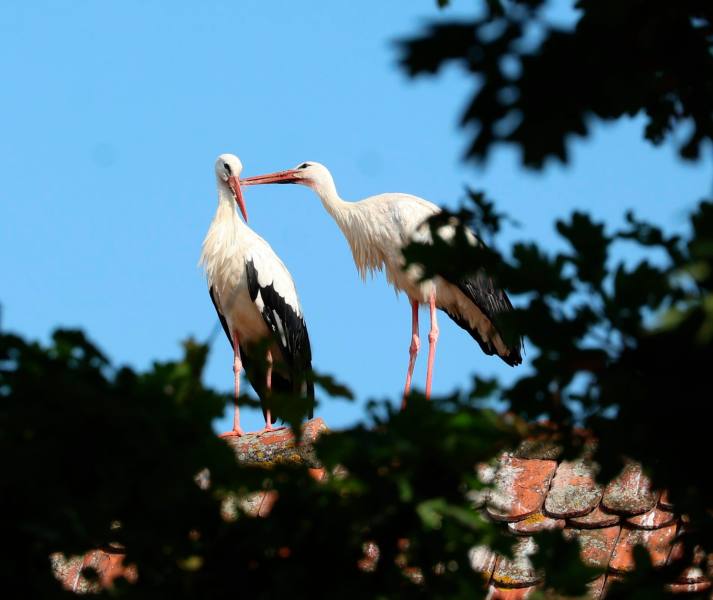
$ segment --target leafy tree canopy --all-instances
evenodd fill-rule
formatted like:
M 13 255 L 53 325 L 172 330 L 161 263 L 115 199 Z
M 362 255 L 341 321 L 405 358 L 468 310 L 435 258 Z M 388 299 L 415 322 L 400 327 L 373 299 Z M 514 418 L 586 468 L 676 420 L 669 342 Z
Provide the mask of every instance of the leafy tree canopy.
M 483 268 L 514 295 L 518 309 L 499 324 L 512 338 L 522 333 L 532 366 L 520 368 L 512 384 L 475 379 L 472 388 L 431 402 L 415 397 L 406 412 L 396 412 L 389 403 L 372 403 L 362 425 L 323 436 L 316 449 L 326 469 L 340 474 L 318 484 L 303 469 L 280 467 L 269 471 L 236 464 L 231 450 L 212 433 L 211 422 L 222 412 L 226 398 L 200 383 L 207 347 L 188 341 L 181 361 L 158 363 L 145 373 L 114 367 L 80 332 L 58 330 L 46 348 L 13 335 L 0 336 L 0 500 L 6 557 L 0 565 L 3 581 L 23 584 L 27 597 L 66 597 L 52 576 L 48 557 L 57 551 L 68 555 L 119 544 L 140 573 L 136 583 L 119 582 L 102 596 L 134 598 L 227 598 L 246 591 L 255 597 L 301 596 L 471 598 L 485 595 L 480 577 L 469 568 L 468 549 L 481 543 L 507 554 L 512 542 L 474 507 L 474 494 L 483 488 L 474 465 L 488 462 L 531 432 L 533 421 L 571 457 L 583 451 L 576 427 L 588 427 L 601 440 L 594 454 L 606 482 L 630 459 L 641 460 L 657 487 L 667 488 L 676 507 L 691 517 L 685 533 L 689 554 L 667 570 L 653 571 L 646 553 L 637 553 L 637 570 L 612 591 L 613 597 L 661 597 L 662 582 L 686 562 L 695 543 L 713 552 L 708 436 L 711 414 L 707 366 L 713 364 L 713 202 L 701 200 L 690 213 L 688 232 L 676 236 L 629 213 L 624 228 L 613 229 L 578 211 L 554 224 L 568 250 L 555 253 L 531 241 L 500 248 L 497 235 L 505 217 L 483 191 L 468 190 L 464 210 L 435 217 L 433 227 L 447 218 L 475 228 L 488 247 L 470 247 L 462 230 L 449 245 L 437 239 L 431 247 L 410 246 L 406 258 L 455 279 Z M 566 31 L 543 21 L 546 0 L 487 0 L 470 22 L 438 24 L 401 43 L 402 65 L 412 75 L 435 73 L 446 63 L 463 64 L 476 89 L 462 120 L 473 136 L 467 156 L 484 161 L 499 143 L 519 147 L 526 165 L 539 169 L 550 156 L 566 162 L 568 137 L 587 134 L 590 121 L 645 113 L 647 139 L 659 144 L 679 128 L 686 134 L 679 151 L 694 161 L 712 138 L 713 10 L 705 0 L 580 0 L 577 25 Z M 546 594 L 581 595 L 591 571 L 582 565 L 574 546 L 557 534 L 539 535 L 536 563 L 547 571 Z M 252 518 L 238 507 L 236 519 L 221 518 L 223 503 L 261 489 L 278 493 L 270 518 Z M 380 553 L 369 569 L 359 568 L 368 542 L 377 544 Z M 508 403 L 504 414 L 486 408 L 494 397 Z M 320 379 L 327 391 L 349 395 L 329 378 Z M 195 475 L 208 468 L 211 486 L 200 488 Z

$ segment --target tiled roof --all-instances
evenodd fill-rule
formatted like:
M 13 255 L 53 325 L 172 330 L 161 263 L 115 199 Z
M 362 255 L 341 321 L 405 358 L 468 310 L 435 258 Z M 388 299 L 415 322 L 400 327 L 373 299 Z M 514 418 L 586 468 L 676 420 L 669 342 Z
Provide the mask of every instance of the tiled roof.
M 643 545 L 649 553 L 653 565 L 660 567 L 680 558 L 683 549 L 677 536 L 685 521 L 668 500 L 667 494 L 652 489 L 649 481 L 637 463 L 630 463 L 618 477 L 603 488 L 595 480 L 596 467 L 586 459 L 568 461 L 560 459 L 561 448 L 553 444 L 526 441 L 515 452 L 502 454 L 495 466 L 484 466 L 480 469 L 481 479 L 494 485 L 479 500 L 482 509 L 489 518 L 501 524 L 516 540 L 513 559 L 498 556 L 486 547 L 472 548 L 470 555 L 472 567 L 484 575 L 488 588 L 488 600 L 516 600 L 528 598 L 543 580 L 543 575 L 534 569 L 530 559 L 537 549 L 533 535 L 544 530 L 561 530 L 566 538 L 578 540 L 583 562 L 605 572 L 589 584 L 590 598 L 597 600 L 605 597 L 608 586 L 634 568 L 633 550 L 636 545 Z M 118 575 L 133 581 L 137 575 L 133 566 L 124 566 L 120 549 L 90 551 L 85 556 L 65 559 L 59 555 L 52 556 L 55 573 L 67 589 L 82 593 L 109 586 Z M 291 433 L 283 430 L 254 439 L 248 436 L 231 444 L 239 461 L 272 464 L 286 460 L 314 467 L 310 444 L 326 427 L 320 419 L 306 423 L 303 441 L 306 447 L 296 449 Z M 708 557 L 697 553 L 695 565 L 683 570 L 679 577 L 668 585 L 669 592 L 698 593 L 712 589 L 713 555 Z M 259 492 L 241 500 L 242 510 L 256 516 L 267 516 L 275 499 L 270 493 Z M 378 547 L 368 543 L 361 569 L 370 570 L 378 559 Z M 91 584 L 81 575 L 81 568 L 93 566 L 99 575 L 99 581 Z M 224 505 L 224 517 L 233 518 L 234 508 Z M 324 476 L 323 470 L 313 468 L 309 470 L 318 480 Z M 198 480 L 200 485 L 209 485 L 208 478 Z
M 264 433 L 250 433 L 238 438 L 225 438 L 235 453 L 237 461 L 243 464 L 259 465 L 269 468 L 279 464 L 297 464 L 306 466 L 311 476 L 317 480 L 324 479 L 325 473 L 318 463 L 314 452 L 313 443 L 328 428 L 323 420 L 318 417 L 303 424 L 302 437 L 299 444 L 290 428 L 283 428 Z M 101 590 L 110 588 L 116 578 L 123 577 L 132 582 L 138 578 L 138 572 L 134 565 L 125 565 L 124 552 L 118 544 L 111 547 L 92 550 L 83 555 L 66 557 L 60 553 L 53 554 L 50 558 L 55 577 L 60 581 L 65 589 L 80 594 L 95 593 Z M 221 506 L 222 516 L 227 520 L 235 520 L 237 513 L 237 504 L 247 514 L 257 517 L 266 517 L 277 499 L 274 491 L 253 492 L 242 498 L 226 498 Z M 210 486 L 210 474 L 205 470 L 196 475 L 196 483 L 203 488 Z M 91 567 L 98 575 L 97 579 L 92 581 L 83 575 L 82 570 Z
M 517 538 L 512 559 L 496 555 L 484 546 L 471 550 L 471 562 L 474 569 L 484 574 L 489 588 L 488 600 L 514 600 L 527 598 L 543 580 L 543 575 L 533 568 L 530 557 L 537 550 L 533 534 L 550 529 L 562 530 L 565 538 L 578 540 L 583 563 L 605 572 L 589 584 L 591 599 L 604 598 L 610 582 L 634 569 L 633 549 L 639 544 L 647 549 L 654 567 L 661 567 L 681 558 L 683 548 L 677 536 L 685 520 L 669 502 L 666 494 L 653 490 L 640 465 L 629 463 L 620 475 L 603 488 L 595 482 L 596 466 L 586 460 L 569 461 L 559 460 L 557 448 L 524 444 L 516 452 L 503 454 L 495 467 L 480 468 L 481 479 L 494 485 L 480 499 L 485 514 L 492 520 L 500 522 Z M 668 587 L 669 591 L 699 593 L 711 588 L 712 560 L 698 556 L 699 566 L 686 569 Z
M 95 593 L 111 587 L 114 580 L 119 577 L 124 577 L 131 582 L 135 581 L 137 576 L 135 567 L 124 565 L 124 554 L 121 549 L 107 548 L 103 550 L 92 550 L 84 555 L 67 558 L 58 553 L 51 556 L 52 567 L 56 576 L 62 583 L 65 589 L 80 594 Z M 86 568 L 93 568 L 98 576 L 96 580 L 91 581 L 81 573 Z

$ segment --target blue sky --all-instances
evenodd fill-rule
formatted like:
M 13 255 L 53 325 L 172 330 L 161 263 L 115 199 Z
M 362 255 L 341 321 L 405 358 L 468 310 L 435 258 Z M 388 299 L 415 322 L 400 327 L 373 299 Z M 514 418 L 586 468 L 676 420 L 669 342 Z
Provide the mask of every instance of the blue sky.
M 551 164 L 542 175 L 523 171 L 514 152 L 502 150 L 481 170 L 461 162 L 466 139 L 456 125 L 471 85 L 456 68 L 438 78 L 410 81 L 398 70 L 394 39 L 415 33 L 428 20 L 466 16 L 472 2 L 439 12 L 433 0 L 337 2 L 252 0 L 176 1 L 143 0 L 55 2 L 7 0 L 0 8 L 0 121 L 0 270 L 4 328 L 45 340 L 56 325 L 82 327 L 117 362 L 144 368 L 153 360 L 179 356 L 179 341 L 190 335 L 206 339 L 217 321 L 197 262 L 201 243 L 217 204 L 212 162 L 220 152 L 239 154 L 248 175 L 289 167 L 307 159 L 323 162 L 331 169 L 343 198 L 354 199 L 385 191 L 407 191 L 445 205 L 458 206 L 464 183 L 483 189 L 523 225 L 513 236 L 555 243 L 551 222 L 574 207 L 586 207 L 597 217 L 616 224 L 626 208 L 671 227 L 682 228 L 688 206 L 711 191 L 710 162 L 694 167 L 677 161 L 672 146 L 654 149 L 641 141 L 641 121 L 596 127 L 591 139 L 574 143 L 570 168 Z M 344 239 L 309 190 L 293 185 L 246 189 L 251 226 L 270 243 L 294 275 L 308 321 L 317 369 L 331 373 L 356 390 L 357 403 L 329 402 L 319 411 L 334 428 L 358 419 L 366 398 L 398 398 L 405 374 L 410 336 L 410 311 L 404 296 L 397 299 L 382 277 L 362 285 Z M 472 374 L 511 376 L 510 368 L 481 353 L 468 335 L 442 316 L 433 392 L 443 394 L 468 383 Z M 231 353 L 222 335 L 213 346 L 206 379 L 218 389 L 231 389 Z M 415 385 L 425 381 L 424 352 L 416 365 Z M 245 416 L 247 428 L 259 427 L 259 414 Z M 422 341 L 426 346 L 427 315 L 422 311 Z M 565 20 L 570 13 L 562 8 L 554 16 Z

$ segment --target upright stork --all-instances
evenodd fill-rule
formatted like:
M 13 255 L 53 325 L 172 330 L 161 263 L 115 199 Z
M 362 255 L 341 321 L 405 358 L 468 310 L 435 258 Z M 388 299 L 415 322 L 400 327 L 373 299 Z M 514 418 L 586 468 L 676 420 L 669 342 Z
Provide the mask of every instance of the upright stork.
M 241 181 L 242 185 L 252 185 L 274 183 L 295 183 L 310 187 L 319 197 L 324 207 L 337 223 L 348 241 L 355 263 L 363 280 L 368 272 L 385 270 L 387 279 L 397 290 L 404 291 L 410 300 L 412 316 L 412 335 L 409 351 L 409 362 L 404 390 L 404 407 L 410 390 L 413 371 L 420 345 L 418 321 L 419 304 L 427 304 L 430 312 L 429 348 L 425 396 L 430 397 L 436 345 L 439 335 L 436 312 L 438 307 L 472 336 L 486 355 L 497 355 L 510 366 L 521 364 L 521 340 L 507 342 L 497 324 L 497 317 L 513 308 L 504 291 L 496 287 L 492 279 L 480 270 L 474 269 L 474 274 L 453 282 L 440 275 L 426 281 L 421 281 L 421 270 L 413 266 L 406 269 L 402 251 L 411 241 L 429 242 L 432 238 L 427 220 L 441 210 L 438 206 L 419 197 L 398 193 L 379 194 L 356 202 L 343 201 L 339 196 L 332 176 L 326 167 L 316 162 L 305 162 L 293 169 L 246 178 Z M 454 234 L 454 225 L 445 225 L 438 234 L 445 239 Z M 466 233 L 474 244 L 480 243 L 471 230 Z
M 247 226 L 248 216 L 239 181 L 242 164 L 236 156 L 224 153 L 216 160 L 215 169 L 218 191 L 218 208 L 202 246 L 200 262 L 206 272 L 210 296 L 234 353 L 234 368 L 235 402 L 233 430 L 222 436 L 243 436 L 239 413 L 240 373 L 244 366 L 248 379 L 260 398 L 265 420 L 265 431 L 272 429 L 273 415 L 268 400 L 272 391 L 303 395 L 313 402 L 314 390 L 308 374 L 311 369 L 311 351 L 308 333 L 293 279 L 285 266 L 266 241 Z M 236 203 L 245 221 L 240 220 L 235 208 Z

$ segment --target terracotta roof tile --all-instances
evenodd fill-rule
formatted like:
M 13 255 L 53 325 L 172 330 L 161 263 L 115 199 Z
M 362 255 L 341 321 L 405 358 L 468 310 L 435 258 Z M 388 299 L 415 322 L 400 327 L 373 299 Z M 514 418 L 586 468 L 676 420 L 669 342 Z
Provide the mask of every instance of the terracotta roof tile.
M 586 515 L 592 511 L 599 503 L 602 495 L 601 488 L 596 483 L 594 478 L 593 467 L 582 461 L 562 462 L 558 467 L 552 482 L 551 488 L 546 498 L 544 508 L 548 515 L 555 518 L 568 518 Z
M 542 582 L 543 574 L 536 572 L 530 559 L 537 548 L 531 534 L 547 529 L 562 529 L 566 538 L 578 540 L 583 562 L 607 572 L 588 584 L 590 599 L 605 599 L 610 586 L 633 568 L 633 548 L 640 544 L 647 549 L 655 566 L 659 567 L 681 558 L 684 554 L 680 534 L 687 519 L 676 512 L 665 491 L 660 493 L 653 491 L 640 466 L 632 462 L 602 491 L 593 478 L 597 467 L 590 462 L 560 461 L 561 449 L 545 439 L 528 441 L 511 454 L 503 454 L 495 464 L 478 466 L 478 473 L 484 483 L 493 483 L 493 488 L 473 498 L 493 520 L 505 522 L 510 533 L 518 536 L 512 560 L 498 555 L 485 546 L 475 547 L 468 553 L 472 568 L 481 573 L 488 584 L 488 600 L 519 600 L 529 598 Z M 117 575 L 124 574 L 129 579 L 136 577 L 136 570 L 123 566 L 121 553 L 95 551 L 70 559 L 53 556 L 53 566 L 58 577 L 69 590 L 90 591 L 88 581 L 80 576 L 81 567 L 92 566 L 97 570 L 101 587 L 108 587 Z M 708 592 L 713 586 L 713 559 L 698 551 L 692 564 L 667 586 L 668 591 L 684 594 Z M 259 492 L 250 497 L 235 500 L 253 502 L 243 510 L 254 516 L 267 516 L 276 498 L 272 493 Z M 378 559 L 378 548 L 365 545 L 365 560 L 373 567 Z M 314 466 L 288 444 L 284 445 L 292 460 Z M 314 476 L 320 480 L 324 474 L 315 470 Z M 320 423 L 315 423 L 315 435 L 320 431 Z M 585 438 L 590 447 L 594 442 Z
M 517 449 L 513 452 L 513 456 L 517 458 L 530 459 L 553 460 L 559 459 L 562 453 L 562 447 L 557 443 L 549 440 L 527 439 L 521 442 Z
M 673 510 L 674 507 L 669 498 L 669 494 L 667 490 L 663 490 L 660 495 L 658 503 L 659 507 L 665 510 Z
M 486 510 L 493 519 L 505 521 L 516 521 L 521 520 L 540 510 L 542 506 L 557 465 L 555 460 L 528 459 L 518 458 L 505 454 L 501 459 L 500 466 L 495 477 L 495 486 L 488 498 Z
M 676 593 L 699 593 L 711 589 L 713 585 L 704 572 L 700 567 L 688 567 L 676 581 L 668 585 L 667 589 Z
M 123 562 L 124 556 L 123 552 L 93 550 L 82 556 L 77 556 L 66 558 L 60 554 L 54 554 L 51 558 L 52 566 L 56 577 L 61 581 L 63 586 L 66 590 L 81 594 L 92 593 L 98 593 L 102 588 L 109 589 L 117 577 L 124 577 L 129 581 L 135 581 L 137 576 L 135 566 L 126 566 Z M 95 570 L 98 576 L 98 581 L 91 581 L 83 575 L 83 569 L 91 568 Z
M 495 567 L 497 560 L 497 556 L 491 549 L 486 546 L 478 546 L 470 549 L 469 554 L 470 563 L 473 570 L 483 574 L 489 580 Z
M 492 584 L 489 588 L 486 600 L 524 600 L 528 598 L 536 588 L 532 586 L 524 588 L 500 588 Z
M 649 530 L 658 529 L 674 523 L 676 519 L 675 513 L 656 507 L 651 510 L 643 514 L 626 519 L 626 523 L 636 528 Z
M 509 559 L 502 557 L 498 559 L 492 577 L 492 583 L 498 587 L 511 588 L 520 588 L 529 587 L 539 583 L 542 577 L 535 570 L 531 562 L 529 557 L 538 550 L 533 538 L 529 537 L 518 541 L 513 548 L 513 558 Z
M 602 510 L 601 506 L 597 506 L 589 514 L 574 518 L 569 519 L 567 523 L 574 527 L 579 528 L 593 528 L 608 527 L 617 524 L 620 520 L 619 516 Z
M 583 560 L 586 564 L 607 571 L 589 584 L 588 598 L 605 600 L 609 586 L 634 568 L 633 549 L 639 544 L 646 548 L 655 567 L 661 567 L 683 557 L 683 543 L 680 539 L 681 523 L 685 523 L 685 516 L 677 514 L 666 493 L 654 492 L 640 465 L 631 463 L 602 491 L 595 481 L 596 466 L 589 462 L 555 460 L 559 455 L 554 447 L 541 441 L 521 446 L 516 453 L 502 455 L 497 466 L 488 466 L 487 479 L 495 485 L 485 505 L 485 511 L 494 520 L 506 522 L 509 532 L 520 537 L 513 560 L 498 558 L 482 546 L 470 561 L 475 570 L 483 572 L 486 578 L 491 574 L 488 599 L 526 598 L 541 584 L 542 574 L 535 571 L 529 558 L 535 550 L 534 541 L 528 536 L 541 530 L 562 528 L 566 538 L 578 540 Z M 705 556 L 699 553 L 693 565 L 667 586 L 668 591 L 679 593 L 700 593 L 713 589 L 713 562 L 709 565 Z
M 618 524 L 614 526 L 596 529 L 570 529 L 566 530 L 565 534 L 569 539 L 576 538 L 580 545 L 581 556 L 584 563 L 590 566 L 603 569 L 607 568 L 620 535 L 621 528 Z
M 634 463 L 630 463 L 623 469 L 622 473 L 608 484 L 603 492 L 602 505 L 607 511 L 628 515 L 637 515 L 650 511 L 656 504 L 658 495 L 651 491 L 650 481 L 643 473 L 641 465 Z
M 606 581 L 606 575 L 601 575 L 593 581 L 588 584 L 588 588 L 590 596 L 593 600 L 598 600 L 603 597 L 603 594 Z
M 513 533 L 517 535 L 530 535 L 544 530 L 561 529 L 565 528 L 565 521 L 561 519 L 554 519 L 547 516 L 541 512 L 537 512 L 520 521 L 508 523 L 508 529 Z
M 627 527 L 623 528 L 609 565 L 612 570 L 618 572 L 627 572 L 633 570 L 634 566 L 633 550 L 635 546 L 642 545 L 648 550 L 653 566 L 660 567 L 667 563 L 676 533 L 677 525 L 673 524 L 666 527 L 654 530 L 647 530 L 635 529 Z

